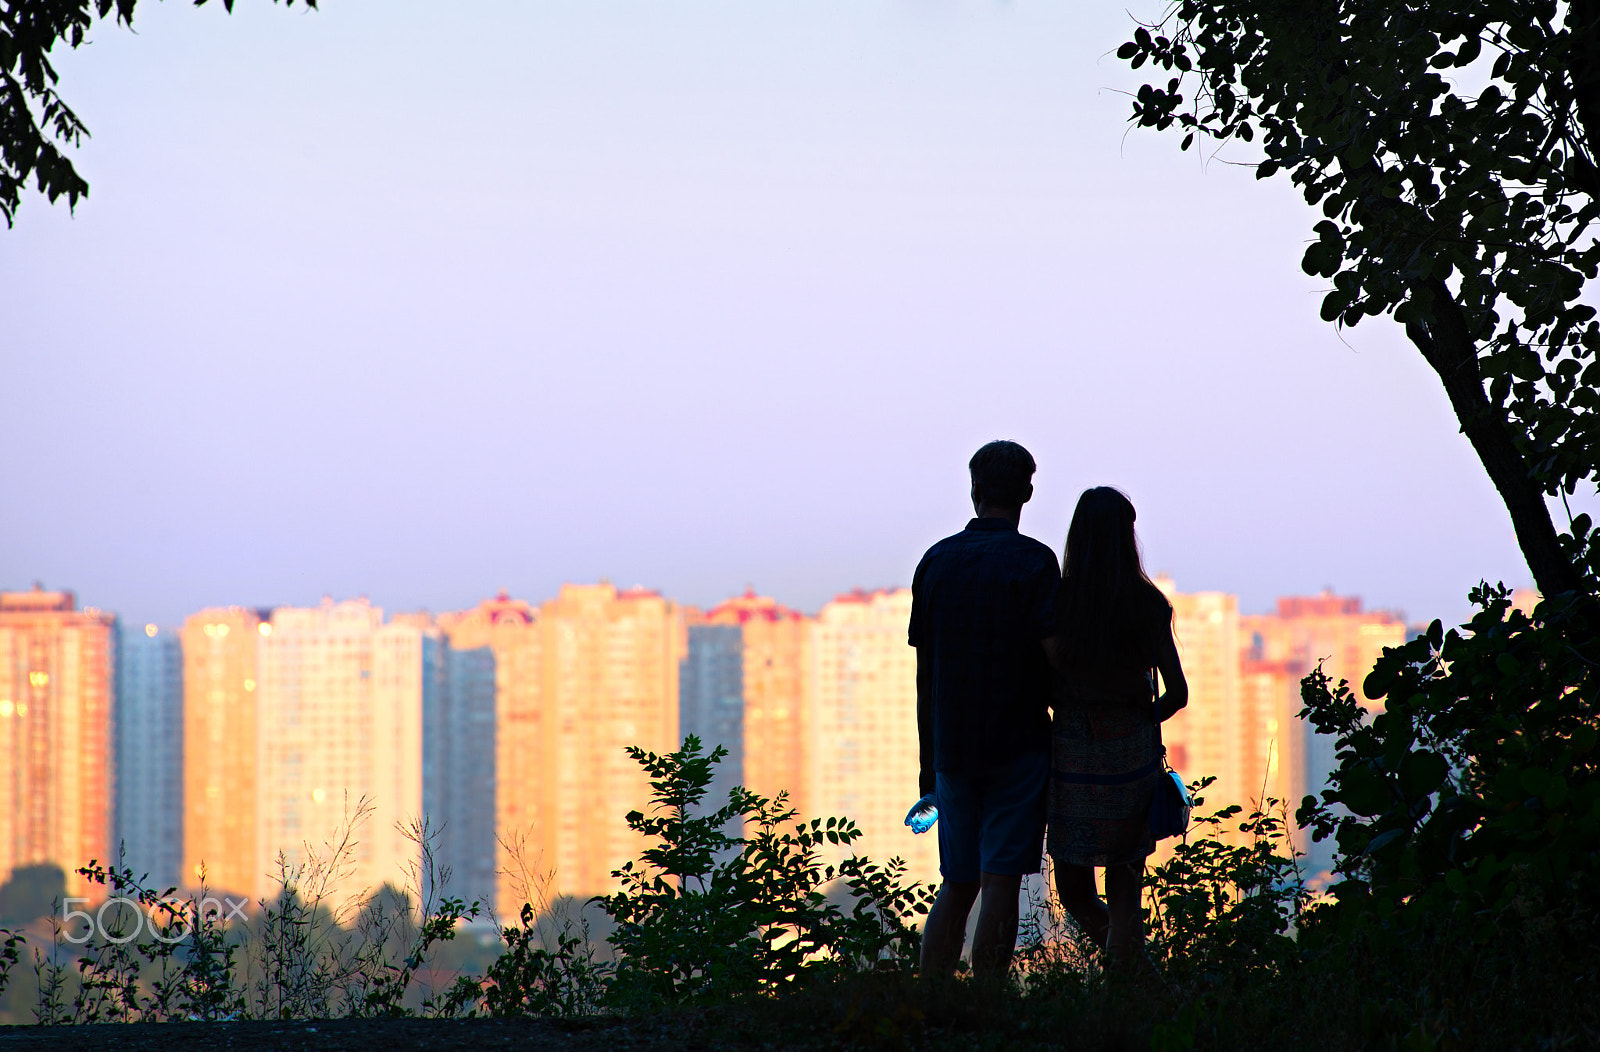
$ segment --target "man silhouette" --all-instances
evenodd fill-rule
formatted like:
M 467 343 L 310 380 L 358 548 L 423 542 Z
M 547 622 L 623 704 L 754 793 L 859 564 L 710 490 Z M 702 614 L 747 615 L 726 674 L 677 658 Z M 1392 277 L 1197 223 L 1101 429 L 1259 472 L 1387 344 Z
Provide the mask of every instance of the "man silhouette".
M 1046 786 L 1050 765 L 1049 678 L 1042 640 L 1055 633 L 1054 601 L 1061 575 L 1052 549 L 1018 532 L 1021 508 L 1032 496 L 1033 457 L 1018 443 L 997 440 L 981 447 L 969 462 L 974 517 L 962 532 L 937 542 L 923 557 L 914 576 L 909 641 L 917 650 L 918 723 L 921 767 L 919 791 L 937 805 L 942 884 L 924 929 L 921 960 L 923 975 L 951 975 L 962 950 L 968 914 L 982 893 L 972 953 L 973 970 L 979 977 L 1002 977 L 1009 969 L 1017 934 L 1021 877 L 1039 871 L 1046 816 Z

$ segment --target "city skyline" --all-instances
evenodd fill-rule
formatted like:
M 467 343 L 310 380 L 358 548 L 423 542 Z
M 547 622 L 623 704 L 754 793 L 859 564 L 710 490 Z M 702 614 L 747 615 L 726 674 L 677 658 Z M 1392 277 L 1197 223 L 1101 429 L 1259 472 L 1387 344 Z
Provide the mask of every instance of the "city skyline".
M 358 601 L 405 616 L 417 615 L 446 619 L 469 613 L 488 595 L 520 603 L 532 601 L 503 586 L 477 589 L 476 599 L 453 607 L 407 606 L 381 602 L 376 592 L 360 591 L 344 595 L 325 591 L 296 597 L 293 601 L 233 604 L 215 609 L 235 609 L 267 614 L 279 608 L 313 607 L 330 602 Z M 722 608 L 752 598 L 771 603 L 778 609 L 804 618 L 815 618 L 824 607 L 840 597 L 908 589 L 910 583 L 882 582 L 832 587 L 823 601 L 811 607 L 795 604 L 760 587 L 757 582 L 751 581 L 703 603 L 675 596 L 673 601 L 706 617 Z M 1235 597 L 1240 618 L 1274 614 L 1283 598 L 1292 594 L 1308 596 L 1322 595 L 1345 596 L 1358 594 L 1327 583 L 1309 593 L 1277 593 L 1253 609 L 1247 609 L 1236 593 L 1221 589 L 1205 590 Z M 151 626 L 163 633 L 177 632 L 197 610 L 181 614 L 171 621 L 151 620 L 99 606 L 123 623 L 140 628 Z M 36 590 L 82 594 L 81 588 L 36 579 L 18 583 L 0 581 L 0 592 L 25 593 Z M 1409 626 L 1423 627 L 1434 618 L 1414 617 L 1411 612 L 1397 604 L 1367 604 L 1365 596 L 1361 597 L 1365 609 L 1386 611 Z M 605 575 L 594 580 L 594 584 L 613 587 L 619 591 L 668 595 L 666 589 L 637 580 L 625 586 Z M 1178 576 L 1165 569 L 1145 568 L 1152 581 L 1177 580 Z M 1517 594 L 1532 594 L 1533 590 L 1525 586 L 1512 588 Z M 1443 619 L 1447 628 L 1454 624 L 1448 619 Z
M 849 817 L 864 831 L 854 849 L 879 861 L 903 857 L 913 879 L 938 882 L 935 839 L 909 837 L 900 820 L 917 783 L 915 652 L 906 639 L 912 593 L 906 588 L 842 591 L 812 615 L 747 590 L 703 611 L 652 591 L 567 582 L 555 596 L 537 603 L 500 593 L 461 611 L 387 613 L 365 599 L 325 599 L 315 607 L 207 607 L 173 633 L 77 603 L 72 591 L 0 592 L 0 749 L 13 757 L 2 792 L 28 805 L 0 815 L 0 870 L 32 862 L 82 863 L 60 857 L 75 843 L 96 857 L 125 845 L 128 864 L 170 883 L 267 899 L 278 880 L 353 831 L 350 857 L 334 882 L 341 893 L 420 877 L 421 849 L 410 829 L 425 819 L 437 862 L 454 873 L 454 893 L 486 901 L 513 917 L 522 902 L 611 890 L 611 874 L 646 846 L 621 817 L 646 802 L 647 782 L 623 748 L 670 752 L 690 733 L 728 753 L 707 802 L 715 807 L 735 783 L 771 797 L 782 791 L 802 817 Z M 1321 660 L 1330 677 L 1359 683 L 1381 648 L 1401 644 L 1412 630 L 1391 611 L 1366 609 L 1359 596 L 1281 596 L 1271 614 L 1242 614 L 1232 593 L 1181 591 L 1170 577 L 1155 580 L 1174 605 L 1174 626 L 1192 700 L 1163 730 L 1172 764 L 1188 777 L 1216 776 L 1207 802 L 1249 804 L 1264 794 L 1292 806 L 1335 766 L 1330 743 L 1298 720 L 1300 679 Z M 1295 834 L 1310 875 L 1328 869 L 1328 849 Z M 359 800 L 371 813 L 357 829 L 349 823 Z
M 930 5 L 893 0 L 747 9 L 712 0 L 676 4 L 534 5 L 475 0 L 457 17 L 399 0 L 305 11 L 270 4 L 142 7 L 136 33 L 100 22 L 85 47 L 56 56 L 63 90 L 94 133 L 76 154 L 93 190 L 72 214 L 29 195 L 0 248 L 0 416 L 8 422 L 0 488 L 17 495 L 0 518 L 0 583 L 67 582 L 131 619 L 169 625 L 206 605 L 314 605 L 326 591 L 393 609 L 462 609 L 497 590 L 548 596 L 565 580 L 637 582 L 705 607 L 753 583 L 790 606 L 817 612 L 837 588 L 905 585 L 922 551 L 967 518 L 965 461 L 982 442 L 1004 436 L 1026 444 L 1041 466 L 1022 528 L 1059 552 L 1076 494 L 1100 482 L 1124 487 L 1137 506 L 1149 567 L 1266 612 L 1274 596 L 1333 588 L 1421 618 L 1461 619 L 1477 580 L 1529 583 L 1506 516 L 1427 365 L 1385 319 L 1337 332 L 1316 315 L 1324 283 L 1298 268 L 1316 216 L 1285 181 L 1256 182 L 1241 146 L 1204 165 L 1159 136 L 1127 131 L 1128 97 L 1144 76 L 1108 60 L 1133 27 L 1122 8 L 976 0 Z

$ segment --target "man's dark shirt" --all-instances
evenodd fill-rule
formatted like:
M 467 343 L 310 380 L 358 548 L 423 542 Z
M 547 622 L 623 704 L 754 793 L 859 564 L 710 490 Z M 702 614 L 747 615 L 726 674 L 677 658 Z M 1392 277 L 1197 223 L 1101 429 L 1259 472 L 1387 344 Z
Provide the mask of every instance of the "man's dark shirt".
M 1056 632 L 1055 598 L 1060 579 L 1056 556 L 1045 544 L 1021 534 L 1009 521 L 992 518 L 973 518 L 962 532 L 937 542 L 924 556 L 915 574 L 908 642 L 919 650 L 919 721 L 923 792 L 932 792 L 933 771 L 961 774 L 979 772 L 1050 748 L 1049 669 L 1040 641 Z

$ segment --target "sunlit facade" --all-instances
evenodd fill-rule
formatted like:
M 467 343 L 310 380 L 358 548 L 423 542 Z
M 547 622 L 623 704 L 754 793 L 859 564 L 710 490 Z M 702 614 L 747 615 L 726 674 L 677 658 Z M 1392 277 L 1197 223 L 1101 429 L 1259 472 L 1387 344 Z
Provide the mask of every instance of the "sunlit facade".
M 1238 709 L 1238 778 L 1247 795 L 1238 803 L 1279 800 L 1283 815 L 1291 816 L 1308 790 L 1307 753 L 1313 730 L 1296 716 L 1300 710 L 1300 681 L 1304 673 L 1295 661 L 1256 659 L 1247 651 L 1240 658 Z
M 347 898 L 373 891 L 385 883 L 401 885 L 420 863 L 420 847 L 405 831 L 422 818 L 423 718 L 428 651 L 438 647 L 438 631 L 408 620 L 385 624 L 382 610 L 363 599 L 303 608 L 275 608 L 259 643 L 256 853 L 259 875 L 253 887 L 256 896 L 269 896 L 279 888 L 280 858 L 290 869 L 305 865 L 313 854 L 325 861 L 338 854 L 349 832 L 347 864 L 333 890 Z M 371 807 L 371 814 L 354 829 L 350 826 L 362 801 Z
M 937 837 L 931 833 L 914 837 L 902 820 L 918 797 L 919 755 L 916 710 L 916 650 L 906 644 L 913 593 L 902 588 L 841 595 L 823 607 L 811 629 L 807 682 L 806 805 L 812 816 L 852 818 L 865 834 L 851 849 L 882 864 L 897 856 L 908 863 L 910 879 L 939 882 Z M 838 859 L 844 851 L 830 851 L 828 857 Z
M 726 787 L 739 783 L 770 799 L 786 791 L 789 806 L 805 814 L 807 728 L 804 678 L 812 624 L 805 615 L 749 590 L 714 607 L 690 623 L 688 656 L 683 664 L 680 736 L 691 733 L 729 748 L 718 799 L 725 799 Z
M 1293 716 L 1301 710 L 1300 680 L 1320 663 L 1332 683 L 1347 682 L 1367 708 L 1381 710 L 1382 702 L 1366 695 L 1362 684 L 1384 648 L 1402 645 L 1409 634 L 1402 618 L 1390 611 L 1365 611 L 1360 597 L 1336 595 L 1326 590 L 1318 596 L 1280 597 L 1273 614 L 1244 616 L 1240 620 L 1241 663 L 1259 682 L 1264 712 L 1272 708 L 1281 731 L 1272 736 L 1285 769 L 1281 793 L 1292 813 L 1305 795 L 1319 795 L 1337 764 L 1332 736 L 1315 734 L 1309 724 Z M 1332 845 L 1327 841 L 1317 844 L 1297 833 L 1297 845 L 1307 854 L 1306 867 L 1313 874 L 1330 868 Z
M 183 662 L 184 724 L 183 778 L 184 808 L 181 882 L 187 887 L 206 886 L 221 892 L 247 896 L 257 889 L 264 869 L 257 858 L 258 734 L 257 728 L 258 648 L 263 632 L 272 630 L 257 610 L 238 606 L 206 609 L 187 617 L 181 631 Z
M 1326 591 L 1316 596 L 1280 597 L 1273 614 L 1244 616 L 1241 620 L 1241 640 L 1252 658 L 1293 661 L 1308 671 L 1320 662 L 1332 682 L 1347 681 L 1369 708 L 1381 708 L 1381 701 L 1366 697 L 1362 683 L 1384 648 L 1401 645 L 1407 639 L 1407 629 L 1401 617 L 1388 611 L 1365 611 L 1360 597 L 1336 595 Z
M 647 806 L 650 788 L 641 767 L 623 751 L 629 744 L 660 753 L 677 748 L 679 663 L 685 653 L 685 625 L 680 607 L 656 593 L 640 589 L 621 591 L 606 583 L 595 585 L 563 585 L 557 598 L 542 604 L 538 619 L 542 637 L 540 724 L 530 787 L 528 858 L 554 874 L 547 893 L 585 897 L 617 887 L 612 871 L 639 856 L 647 842 L 625 826 L 624 815 Z
M 183 658 L 178 634 L 152 625 L 120 624 L 118 628 L 114 714 L 115 740 L 115 848 L 121 852 L 121 864 L 145 879 L 145 887 L 158 891 L 182 885 L 183 821 Z
M 1331 679 L 1350 681 L 1369 708 L 1382 704 L 1360 694 L 1360 685 L 1384 647 L 1402 644 L 1408 631 L 1399 616 L 1383 611 L 1364 611 L 1360 598 L 1332 595 L 1281 598 L 1273 614 L 1239 615 L 1236 597 L 1221 592 L 1179 593 L 1168 577 L 1156 581 L 1174 605 L 1174 631 L 1190 691 L 1189 705 L 1162 727 L 1170 763 L 1187 779 L 1213 775 L 1217 781 L 1204 794 L 1206 812 L 1232 803 L 1249 810 L 1263 801 L 1278 800 L 1277 812 L 1293 829 L 1293 814 L 1304 796 L 1320 792 L 1335 764 L 1332 738 L 1316 734 L 1298 714 L 1303 706 L 1299 683 L 1320 659 Z M 1308 876 L 1326 869 L 1330 862 L 1328 844 L 1315 845 L 1295 830 L 1296 843 L 1307 856 L 1303 864 Z M 1236 821 L 1223 830 L 1228 837 L 1241 838 Z
M 66 871 L 68 895 L 99 897 L 105 892 L 73 871 L 95 859 L 104 864 L 112 860 L 112 826 L 114 618 L 93 608 L 76 609 L 73 592 L 36 589 L 26 592 L 0 592 L 0 880 L 7 879 L 15 867 L 49 863 Z
M 1242 768 L 1241 745 L 1248 732 L 1239 709 L 1238 597 L 1222 592 L 1179 593 L 1171 578 L 1159 577 L 1156 582 L 1174 607 L 1173 630 L 1189 691 L 1188 706 L 1163 724 L 1162 733 L 1170 764 L 1189 780 L 1204 774 L 1218 778 L 1206 797 L 1209 804 L 1222 800 L 1241 801 L 1248 797 L 1250 779 Z
M 440 615 L 438 621 L 445 638 L 446 688 L 440 712 L 430 724 L 429 768 L 425 776 L 430 816 L 445 823 L 446 858 L 455 870 L 454 895 L 493 903 L 501 917 L 515 920 L 522 903 L 535 895 L 533 886 L 543 875 L 536 845 L 528 852 L 540 778 L 547 773 L 541 766 L 543 650 L 536 607 L 502 593 L 468 611 Z

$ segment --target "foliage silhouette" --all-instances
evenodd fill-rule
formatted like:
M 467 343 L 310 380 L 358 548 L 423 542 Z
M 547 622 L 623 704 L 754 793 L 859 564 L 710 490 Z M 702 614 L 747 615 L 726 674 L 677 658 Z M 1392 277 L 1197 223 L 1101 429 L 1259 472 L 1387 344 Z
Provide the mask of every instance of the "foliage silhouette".
M 852 821 L 835 818 L 800 821 L 782 793 L 773 801 L 736 786 L 723 806 L 702 814 L 697 810 L 726 751 L 720 745 L 708 754 L 692 734 L 677 752 L 662 756 L 633 747 L 627 751 L 648 773 L 653 794 L 650 813 L 635 811 L 626 816 L 629 827 L 657 842 L 613 874 L 622 881 L 622 890 L 598 900 L 617 925 L 609 940 L 618 954 L 610 1000 L 627 1007 L 698 1003 L 784 989 L 795 984 L 864 970 L 912 968 L 920 947 L 920 932 L 912 923 L 931 905 L 931 889 L 904 881 L 905 863 L 893 858 L 885 868 L 854 854 L 835 866 L 821 862 L 823 845 L 849 846 L 862 835 Z M 830 900 L 825 890 L 836 881 L 849 893 L 849 910 Z M 726 833 L 731 823 L 742 820 L 748 831 L 744 837 Z
M 1333 836 L 1338 844 L 1336 869 L 1345 879 L 1333 888 L 1339 899 L 1380 899 L 1394 906 L 1457 903 L 1466 909 L 1498 913 L 1532 892 L 1595 905 L 1600 896 L 1595 869 L 1600 853 L 1600 715 L 1595 699 L 1600 653 L 1585 610 L 1576 604 L 1546 600 L 1530 616 L 1512 607 L 1505 588 L 1480 587 L 1472 595 L 1480 610 L 1466 627 L 1446 633 L 1436 620 L 1424 636 L 1384 653 L 1365 682 L 1367 694 L 1387 699 L 1383 713 L 1369 714 L 1346 684 L 1332 686 L 1318 670 L 1305 683 L 1306 716 L 1323 732 L 1336 735 L 1339 766 L 1322 798 L 1306 797 L 1298 817 L 1320 837 Z
M 113 18 L 115 22 L 131 28 L 137 0 L 13 0 L 0 6 L 0 214 L 11 227 L 29 178 L 50 203 L 64 197 L 70 208 L 89 193 L 89 186 L 63 149 L 79 146 L 89 130 L 58 92 L 58 75 L 50 59 L 57 45 L 79 48 L 97 19 Z M 302 0 L 308 8 L 315 8 L 318 0 Z M 230 13 L 235 0 L 221 0 Z M 194 0 L 197 7 L 209 0 Z M 283 0 L 290 7 L 295 0 Z
M 1135 70 L 1149 63 L 1173 75 L 1163 84 L 1145 84 L 1136 92 L 1132 119 L 1138 126 L 1179 130 L 1185 151 L 1201 138 L 1257 144 L 1257 179 L 1284 171 L 1323 214 L 1301 266 L 1333 282 L 1320 308 L 1323 319 L 1352 327 L 1367 316 L 1392 315 L 1441 380 L 1457 418 L 1506 506 L 1528 565 L 1545 596 L 1592 591 L 1595 555 L 1586 526 L 1559 538 L 1544 500 L 1600 480 L 1600 321 L 1580 296 L 1600 268 L 1600 165 L 1600 2 L 1542 0 L 1181 0 L 1117 51 Z
M 0 924 L 24 924 L 50 915 L 58 901 L 66 894 L 66 875 L 60 866 L 50 863 L 14 867 L 7 881 L 0 885 Z
M 1303 801 L 1297 816 L 1319 838 L 1334 837 L 1337 847 L 1332 898 L 1307 912 L 1299 938 L 1303 958 L 1365 969 L 1389 994 L 1360 998 L 1362 1031 L 1368 1039 L 1440 1040 L 1475 1026 L 1506 1035 L 1543 1034 L 1550 1042 L 1600 1035 L 1600 1022 L 1562 994 L 1593 972 L 1600 901 L 1600 714 L 1596 707 L 1600 648 L 1587 607 L 1569 596 L 1543 601 L 1530 615 L 1513 607 L 1505 588 L 1481 586 L 1471 596 L 1479 609 L 1468 625 L 1445 632 L 1436 620 L 1423 636 L 1385 652 L 1364 682 L 1367 695 L 1385 699 L 1383 712 L 1369 712 L 1347 683 L 1331 684 L 1318 669 L 1303 683 L 1304 717 L 1337 740 L 1338 764 L 1327 791 Z M 1489 1020 L 1461 1002 L 1493 991 L 1497 1014 Z

